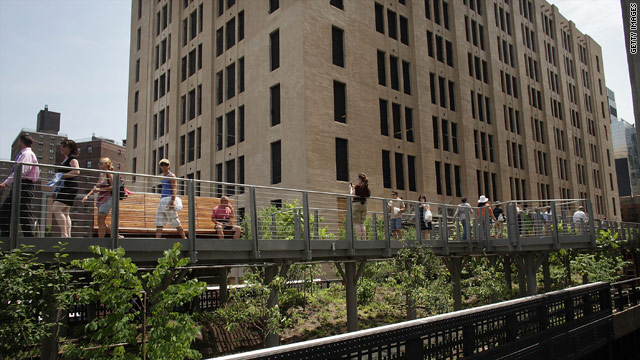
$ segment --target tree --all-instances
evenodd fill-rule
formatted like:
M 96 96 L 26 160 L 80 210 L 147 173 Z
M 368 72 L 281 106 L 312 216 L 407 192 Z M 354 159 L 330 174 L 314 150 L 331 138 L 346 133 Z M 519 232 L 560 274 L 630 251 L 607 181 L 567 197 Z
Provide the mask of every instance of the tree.
M 0 354 L 10 358 L 20 358 L 39 355 L 36 345 L 46 337 L 51 335 L 57 324 L 57 319 L 50 319 L 48 315 L 53 304 L 63 308 L 68 302 L 68 289 L 70 278 L 61 261 L 66 256 L 56 253 L 54 262 L 46 264 L 38 262 L 37 253 L 30 252 L 30 246 L 24 246 L 9 252 L 0 252 L 0 309 Z
M 183 267 L 188 264 L 189 258 L 180 258 L 180 243 L 175 243 L 172 249 L 166 251 L 153 272 L 140 275 L 137 266 L 128 258 L 124 258 L 125 252 L 122 248 L 112 250 L 95 246 L 89 247 L 97 257 L 74 261 L 73 264 L 91 273 L 91 281 L 89 285 L 76 291 L 76 295 L 80 303 L 102 302 L 106 309 L 106 315 L 101 318 L 94 318 L 86 325 L 84 337 L 76 344 L 68 344 L 65 349 L 65 354 L 72 358 L 95 359 L 137 359 L 144 358 L 148 355 L 150 359 L 199 359 L 201 354 L 189 348 L 200 330 L 188 314 L 178 313 L 177 309 L 206 290 L 206 284 L 193 279 L 181 282 L 187 272 Z M 152 327 L 147 337 L 146 333 L 147 323 Z M 145 321 L 145 314 L 149 314 L 149 318 Z M 151 350 L 147 352 L 147 341 Z M 149 307 L 144 306 L 148 299 Z M 142 301 L 133 301 L 141 297 Z M 143 344 L 138 345 L 139 339 Z

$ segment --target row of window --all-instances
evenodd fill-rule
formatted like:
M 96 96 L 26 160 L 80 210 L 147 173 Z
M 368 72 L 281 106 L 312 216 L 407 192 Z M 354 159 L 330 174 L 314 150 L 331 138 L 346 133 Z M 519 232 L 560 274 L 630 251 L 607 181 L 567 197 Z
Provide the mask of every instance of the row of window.
M 538 197 L 538 199 L 550 199 L 551 197 L 550 189 L 550 185 L 548 184 L 541 183 L 537 183 Z
M 196 130 L 190 131 L 185 135 L 181 135 L 180 138 L 179 161 L 180 165 L 194 161 L 196 158 L 199 159 L 201 158 L 202 138 L 201 128 L 199 126 Z
M 550 97 L 550 102 L 552 113 L 552 115 L 560 120 L 563 120 L 563 106 L 562 102 Z
M 161 74 L 158 78 L 154 80 L 154 92 L 153 94 L 154 98 L 154 102 L 162 98 L 165 94 L 169 92 L 170 88 L 170 69 L 165 73 Z M 136 108 L 138 107 L 133 106 Z
M 574 136 L 574 145 L 575 155 L 579 157 L 584 158 L 584 150 L 582 138 L 580 138 L 576 136 Z
M 242 184 L 245 183 L 245 164 L 244 156 L 239 156 L 237 159 L 237 179 L 236 176 L 236 159 L 231 159 L 224 162 L 224 182 L 233 183 L 238 183 Z M 231 197 L 237 193 L 244 193 L 244 187 L 228 185 L 225 188 L 224 194 Z M 215 169 L 215 173 L 216 181 L 221 182 L 223 181 L 223 163 L 217 163 Z M 215 196 L 220 198 L 223 194 L 223 185 L 217 185 Z M 243 217 L 244 210 L 238 211 L 238 216 Z
M 433 21 L 438 25 L 444 25 L 445 29 L 449 30 L 449 5 L 447 2 L 439 0 L 425 0 L 425 17 L 430 20 L 431 20 L 433 16 Z
M 533 5 L 531 0 L 519 0 L 519 5 L 520 15 L 521 15 L 532 23 L 534 23 L 533 15 L 534 15 L 533 9 Z
M 535 60 L 531 57 L 526 54 L 524 55 L 525 61 L 525 67 L 526 75 L 537 82 L 539 82 L 539 68 L 537 60 Z
M 447 163 L 443 163 L 439 161 L 435 161 L 435 171 L 436 191 L 438 195 L 453 196 L 453 191 L 452 184 L 455 188 L 455 197 L 462 197 L 461 167 L 459 165 L 455 165 Z M 443 174 L 444 172 L 444 194 L 443 191 L 442 182 Z M 452 182 L 452 166 L 453 170 L 454 181 Z
M 566 142 L 565 134 L 564 130 L 559 129 L 554 127 L 554 139 L 555 145 L 557 150 L 566 151 Z
M 472 119 L 477 119 L 482 122 L 492 123 L 491 114 L 490 107 L 491 109 L 490 98 L 479 93 L 475 93 L 472 89 L 471 91 Z M 477 112 L 475 111 L 477 107 Z
M 399 18 L 400 37 L 400 41 L 409 47 L 409 22 L 407 18 L 398 14 L 390 9 L 387 9 L 387 20 L 388 36 L 393 39 L 398 39 L 398 20 Z M 384 9 L 383 5 L 375 2 L 375 17 L 376 31 L 385 35 Z
M 399 59 L 393 55 L 389 55 L 390 85 L 393 90 L 400 91 L 399 66 Z M 386 65 L 386 55 L 383 51 L 379 50 L 377 51 L 378 81 L 379 85 L 387 86 Z M 402 68 L 403 90 L 405 94 L 411 95 L 410 63 L 403 60 L 401 60 Z
M 548 176 L 548 157 L 547 153 L 538 150 L 534 150 L 534 156 L 536 168 L 536 174 Z
M 536 117 L 535 120 L 532 116 L 531 121 L 531 125 L 533 130 L 534 136 L 534 140 L 539 143 L 544 144 L 546 144 L 546 129 L 544 125 L 544 121 L 542 120 L 538 120 Z
M 172 1 L 170 1 L 168 5 L 166 3 L 161 10 L 157 12 L 156 17 L 156 36 L 159 36 L 161 31 L 167 28 L 167 26 L 171 23 L 172 15 Z M 138 10 L 141 11 L 141 5 Z
M 518 92 L 517 79 L 515 75 L 513 76 L 501 70 L 500 72 L 501 80 L 501 86 L 502 92 L 507 94 L 512 95 L 516 98 L 518 98 Z
M 432 104 L 438 104 L 438 97 L 439 99 L 439 105 L 444 108 L 448 108 L 452 111 L 456 111 L 455 90 L 455 82 L 448 80 L 441 76 L 438 76 L 438 82 L 436 88 L 436 77 L 434 73 L 430 73 L 429 76 L 430 91 Z M 447 98 L 447 92 L 449 96 Z
M 509 178 L 510 184 L 511 198 L 514 199 L 523 200 L 527 200 L 526 187 L 526 180 L 524 179 L 520 179 L 515 177 L 511 177 Z
M 224 94 L 226 93 L 226 101 L 234 97 L 236 93 L 236 63 L 234 62 L 227 66 L 224 71 L 220 70 L 216 75 L 216 105 L 222 104 L 225 98 Z M 238 94 L 244 92 L 245 86 L 245 79 L 244 77 L 245 61 L 243 56 L 242 58 L 238 59 L 237 65 L 238 69 L 237 78 L 237 86 Z M 225 76 L 224 72 L 226 72 L 226 87 L 223 85 Z
M 490 199 L 500 199 L 497 191 L 497 174 L 484 171 L 476 170 L 477 190 L 479 194 L 483 194 Z
M 190 15 L 183 19 L 182 26 L 182 47 L 186 46 L 189 41 L 194 39 L 199 33 L 203 31 L 203 4 L 200 4 L 198 9 L 192 11 Z
M 227 21 L 227 23 L 216 30 L 216 56 L 220 56 L 226 50 L 228 50 L 233 47 L 236 43 L 236 21 L 235 17 Z M 244 11 L 238 12 L 237 37 L 237 43 L 244 39 Z
M 554 39 L 554 33 L 555 35 L 554 26 L 554 21 L 548 15 L 543 12 L 541 13 L 543 20 L 543 27 L 544 33 L 552 39 Z
M 482 6 L 482 0 L 469 0 L 468 4 L 467 5 L 467 0 L 463 0 L 463 4 L 468 6 L 471 10 L 476 12 L 477 14 L 481 16 L 483 15 Z
M 543 104 L 540 90 L 538 90 L 535 88 L 531 86 L 527 85 L 527 89 L 529 105 L 535 108 L 540 110 L 543 111 Z
M 236 117 L 236 110 L 231 110 L 225 114 L 225 122 L 223 122 L 223 116 L 216 118 L 216 150 L 218 151 L 231 146 L 235 145 L 237 139 L 237 143 L 242 143 L 245 138 L 245 107 L 243 105 L 237 108 L 237 120 Z M 236 121 L 237 123 L 237 134 L 236 131 Z M 226 137 L 224 130 L 226 127 Z M 226 123 L 226 126 L 223 125 Z
M 391 152 L 386 150 L 382 150 L 382 159 L 383 181 L 384 188 L 394 188 L 400 190 L 405 190 L 406 186 L 404 164 L 405 154 L 394 152 L 394 162 L 393 167 L 395 175 L 395 188 L 392 184 L 392 175 Z M 417 191 L 416 157 L 412 155 L 406 155 L 407 168 L 408 172 L 408 187 L 409 191 Z
M 558 73 L 550 69 L 547 70 L 548 75 L 548 79 L 551 86 L 552 91 L 558 94 L 559 95 L 561 95 L 560 90 L 560 84 L 559 77 Z
M 186 122 L 194 119 L 198 116 L 202 114 L 202 85 L 197 85 L 197 93 L 195 88 L 191 90 L 186 94 L 181 96 L 181 107 L 180 116 L 181 124 L 185 124 Z
M 471 42 L 474 46 L 478 47 L 479 46 L 481 50 L 485 50 L 485 40 L 484 29 L 483 25 L 479 24 L 473 19 L 469 22 L 469 19 L 467 15 L 465 15 L 465 36 L 467 42 Z
M 432 118 L 433 132 L 433 141 L 435 149 L 439 149 L 441 142 L 442 144 L 442 151 L 451 151 L 457 154 L 459 153 L 458 138 L 458 124 L 452 121 L 451 122 L 445 119 L 440 119 L 434 115 Z M 442 142 L 440 140 L 440 134 L 439 127 L 442 131 L 441 134 Z M 451 147 L 449 146 L 451 141 Z
M 485 161 L 495 162 L 494 147 L 493 135 L 482 132 L 474 129 L 474 147 L 475 155 L 476 159 L 481 159 Z
M 159 66 L 165 64 L 168 59 L 170 59 L 171 51 L 171 34 L 167 34 L 169 35 L 163 39 L 155 48 L 155 69 L 158 70 Z M 139 75 L 136 71 L 136 83 Z M 136 69 L 140 68 L 136 65 Z
M 485 83 L 489 84 L 488 64 L 486 60 L 481 59 L 477 56 L 474 56 L 470 53 L 468 53 L 468 64 L 469 76 L 474 77 L 474 73 L 476 79 Z
M 521 30 L 523 34 L 523 45 L 524 45 L 529 49 L 534 52 L 536 52 L 536 44 L 535 31 L 531 29 L 526 25 L 523 23 L 521 23 Z
M 405 127 L 404 132 L 402 126 L 402 105 L 392 102 L 391 107 L 392 113 L 393 137 L 397 139 L 403 139 L 403 132 L 405 135 L 405 139 L 409 142 L 415 142 L 413 124 L 413 110 L 406 106 L 404 110 Z M 384 99 L 379 99 L 380 121 L 381 135 L 385 136 L 389 136 L 388 101 Z
M 506 64 L 512 66 L 510 67 L 515 68 L 515 63 L 514 48 L 512 44 L 507 42 L 507 40 L 503 39 L 499 36 L 497 37 L 498 51 L 499 59 Z M 526 53 L 525 56 L 525 65 L 527 64 L 526 61 Z
M 502 8 L 502 6 L 498 6 L 495 2 L 494 5 L 494 14 L 496 23 L 496 27 L 497 27 L 511 36 L 511 16 L 509 12 Z
M 506 141 L 507 149 L 507 154 L 508 166 L 517 169 L 525 170 L 525 158 L 523 145 L 508 140 Z
M 511 132 L 515 134 L 521 135 L 520 111 L 509 106 L 503 105 L 503 110 L 505 122 L 505 130 Z
M 449 66 L 454 68 L 454 61 L 452 44 L 453 43 L 439 35 L 435 35 L 435 58 L 440 62 L 445 63 Z M 433 32 L 427 30 L 427 44 L 428 56 L 434 58 L 434 36 Z M 445 53 L 446 55 L 446 61 L 445 58 Z
M 557 58 L 556 47 L 549 42 L 548 43 L 545 39 L 544 44 L 546 45 L 544 46 L 545 52 L 545 57 L 548 63 L 557 66 Z
M 167 106 L 166 109 L 161 109 L 158 113 L 153 115 L 152 126 L 152 139 L 155 140 L 159 137 L 163 136 L 169 132 L 169 106 Z M 137 145 L 137 123 L 134 127 L 134 149 Z
M 181 60 L 181 81 L 185 81 L 189 77 L 190 77 L 196 73 L 196 71 L 202 69 L 203 48 L 201 43 L 198 47 L 191 50 L 188 55 L 185 55 Z

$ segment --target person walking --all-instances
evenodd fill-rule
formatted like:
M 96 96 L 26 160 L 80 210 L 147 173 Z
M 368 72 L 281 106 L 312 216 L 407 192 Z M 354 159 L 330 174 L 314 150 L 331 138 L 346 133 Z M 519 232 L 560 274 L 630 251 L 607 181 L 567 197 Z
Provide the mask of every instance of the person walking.
M 500 202 L 496 201 L 493 210 L 493 214 L 496 219 L 496 224 L 497 238 L 502 238 L 503 236 L 504 223 L 506 222 L 506 215 L 504 211 L 501 207 L 501 206 Z
M 220 204 L 213 208 L 211 216 L 211 219 L 214 224 L 219 239 L 224 239 L 224 231 L 233 231 L 233 240 L 237 240 L 240 236 L 242 232 L 241 227 L 233 223 L 235 215 L 233 206 L 227 196 L 222 196 L 220 199 Z
M 392 199 L 388 203 L 388 210 L 390 213 L 390 229 L 393 233 L 395 240 L 399 240 L 402 236 L 402 215 L 406 208 L 404 202 L 398 197 L 398 193 L 396 191 L 392 191 Z
M 355 195 L 353 199 L 353 210 L 352 214 L 353 218 L 353 223 L 355 224 L 356 234 L 356 238 L 359 240 L 366 240 L 366 229 L 364 224 L 368 211 L 367 200 L 370 196 L 371 192 L 368 186 L 368 179 L 364 173 L 360 173 L 358 176 L 358 183 L 355 185 L 351 184 L 350 189 L 350 195 Z
M 71 237 L 71 230 L 72 222 L 70 216 L 70 210 L 73 205 L 78 189 L 78 180 L 79 170 L 74 170 L 60 169 L 56 171 L 62 174 L 61 183 L 59 190 L 56 194 L 52 207 L 52 213 L 57 222 L 61 230 L 61 237 Z M 77 146 L 74 140 L 64 140 L 61 145 L 61 152 L 65 157 L 61 166 L 79 169 Z
M 155 222 L 156 228 L 156 238 L 160 238 L 162 235 L 164 225 L 168 222 L 170 226 L 176 228 L 181 238 L 186 239 L 186 236 L 180 222 L 178 213 L 182 208 L 182 202 L 180 198 L 176 196 L 177 190 L 177 183 L 175 174 L 170 171 L 170 163 L 168 159 L 160 159 L 159 166 L 163 174 L 166 178 L 161 181 L 161 199 L 158 205 Z
M 15 159 L 16 162 L 23 163 L 21 173 L 19 223 L 21 224 L 23 236 L 30 237 L 34 237 L 34 228 L 35 222 L 31 207 L 35 189 L 35 184 L 39 178 L 39 167 L 26 164 L 38 164 L 37 157 L 31 148 L 33 140 L 29 135 L 20 135 L 18 142 L 20 150 Z M 0 189 L 11 189 L 0 208 L 0 237 L 8 237 L 10 232 L 10 222 L 12 211 L 13 186 L 16 166 L 15 164 L 5 182 L 0 183 Z
M 472 211 L 471 205 L 468 203 L 466 197 L 461 198 L 461 203 L 457 207 L 453 217 L 455 222 L 457 222 L 457 224 L 462 223 L 463 230 L 462 239 L 464 241 L 469 240 L 467 239 L 468 231 L 468 224 L 470 223 Z M 459 226 L 456 226 L 456 229 L 459 229 Z
M 476 220 L 479 225 L 479 234 L 483 241 L 487 243 L 490 237 L 490 233 L 491 221 L 496 221 L 495 217 L 491 208 L 488 204 L 489 199 L 485 195 L 481 195 L 479 199 L 477 204 L 476 215 Z M 480 238 L 477 239 L 480 240 Z
M 423 231 L 424 240 L 429 240 L 430 230 L 432 230 L 432 214 L 430 210 L 430 205 L 426 202 L 426 198 L 425 194 L 421 194 L 418 199 L 419 205 L 418 205 L 420 221 L 421 230 Z
M 588 222 L 588 218 L 584 211 L 584 207 L 583 206 L 579 206 L 578 210 L 575 211 L 572 218 L 574 225 L 574 226 L 577 230 L 577 233 L 581 235 L 585 233 L 585 226 Z
M 113 174 L 102 172 L 100 175 L 97 183 L 88 194 L 83 197 L 82 201 L 83 205 L 87 199 L 93 194 L 97 194 L 95 202 L 95 206 L 97 207 L 98 217 L 98 237 L 102 238 L 105 237 L 107 229 L 106 222 L 106 218 L 111 210 L 113 202 L 112 196 L 113 182 Z M 99 169 L 105 171 L 113 171 L 114 169 L 111 160 L 107 157 L 105 157 L 101 159 L 100 158 Z

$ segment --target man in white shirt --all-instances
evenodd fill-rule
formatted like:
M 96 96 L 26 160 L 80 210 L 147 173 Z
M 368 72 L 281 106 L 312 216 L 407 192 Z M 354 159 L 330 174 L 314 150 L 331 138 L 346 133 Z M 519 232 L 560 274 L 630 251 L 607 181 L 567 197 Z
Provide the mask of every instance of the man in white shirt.
M 396 191 L 392 191 L 392 199 L 388 203 L 388 209 L 390 213 L 390 228 L 393 233 L 395 240 L 399 240 L 399 238 L 402 238 L 402 214 L 405 210 L 405 203 L 398 197 L 398 193 Z
M 583 206 L 579 206 L 578 210 L 573 214 L 573 221 L 574 225 L 578 230 L 580 234 L 584 233 L 584 228 L 585 226 L 588 222 L 588 218 L 584 211 L 584 207 Z
M 29 135 L 20 135 L 19 142 L 20 151 L 14 161 L 22 163 L 21 180 L 20 205 L 19 218 L 24 237 L 33 237 L 35 221 L 32 213 L 31 206 L 35 188 L 35 184 L 38 180 L 39 176 L 39 166 L 28 166 L 27 163 L 38 164 L 37 157 L 31 148 L 33 140 Z M 0 237 L 4 237 L 9 236 L 12 207 L 12 197 L 14 178 L 14 173 L 16 166 L 15 166 L 6 180 L 0 184 L 0 190 L 9 189 L 11 190 L 0 208 Z
M 454 221 L 458 221 L 462 223 L 463 231 L 462 240 L 467 240 L 468 228 L 468 224 L 471 220 L 472 208 L 470 204 L 467 201 L 466 197 L 463 197 L 454 214 Z M 458 225 L 455 229 L 459 229 Z

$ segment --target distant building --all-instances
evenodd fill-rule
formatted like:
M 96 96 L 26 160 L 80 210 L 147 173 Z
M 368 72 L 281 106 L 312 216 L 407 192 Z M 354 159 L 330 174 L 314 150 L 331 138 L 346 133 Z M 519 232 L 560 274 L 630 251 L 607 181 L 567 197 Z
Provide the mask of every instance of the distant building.
M 634 53 L 631 52 L 630 46 L 632 42 L 630 31 L 631 10 L 633 5 L 636 7 L 635 12 L 637 14 L 638 0 L 621 0 L 624 31 L 626 40 L 628 68 L 629 68 L 630 79 L 634 109 L 634 116 L 636 125 L 640 119 L 640 53 L 638 53 L 638 46 L 637 31 L 634 32 L 636 36 L 635 41 L 636 48 Z M 636 140 L 640 142 L 640 127 L 636 127 Z
M 610 122 L 612 123 L 618 121 L 617 114 L 617 106 L 615 100 L 615 94 L 611 89 L 607 88 L 606 87 L 607 92 L 607 96 L 609 108 L 609 112 Z
M 635 126 L 621 119 L 620 121 L 612 122 L 611 127 L 612 139 L 618 184 L 619 196 L 625 196 L 640 195 L 640 152 L 637 139 Z
M 62 141 L 67 139 L 67 134 L 59 133 L 60 127 L 60 113 L 49 111 L 46 104 L 44 110 L 40 110 L 37 116 L 37 126 L 35 130 L 31 129 L 22 129 L 17 135 L 12 144 L 11 151 L 11 160 L 15 160 L 19 150 L 19 138 L 23 135 L 30 135 L 33 139 L 32 149 L 36 155 L 40 164 L 56 164 L 56 156 L 59 146 Z M 54 173 L 52 169 L 43 170 L 43 173 Z

